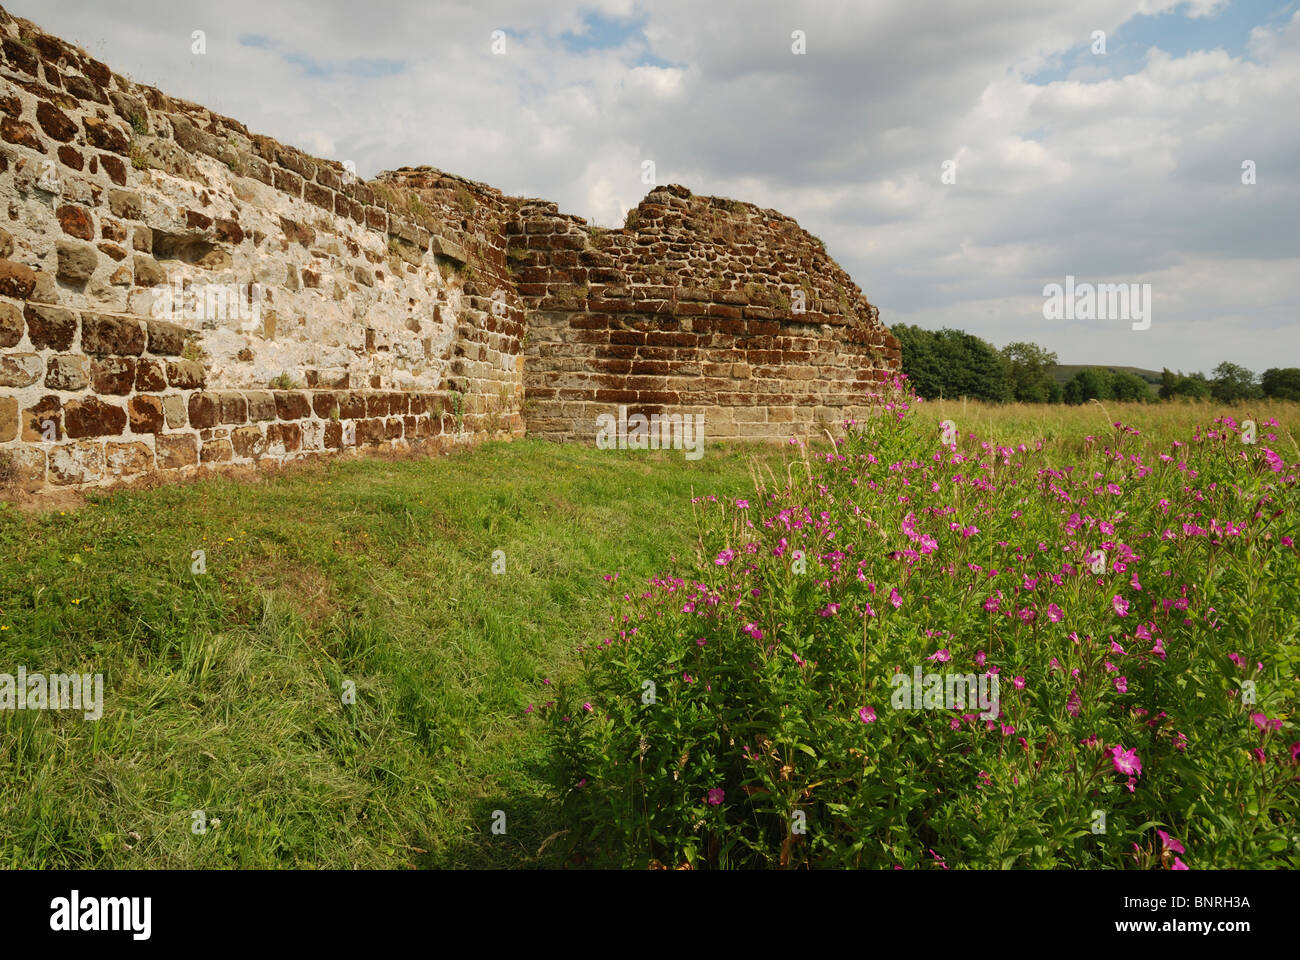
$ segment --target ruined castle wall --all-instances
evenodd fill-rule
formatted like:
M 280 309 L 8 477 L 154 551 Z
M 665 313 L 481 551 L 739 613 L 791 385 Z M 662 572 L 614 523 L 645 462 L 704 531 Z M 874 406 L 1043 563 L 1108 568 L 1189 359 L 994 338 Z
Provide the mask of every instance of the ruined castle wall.
M 508 257 L 529 315 L 525 354 L 526 412 L 528 433 L 559 439 L 590 439 L 596 434 L 598 417 L 626 404 L 629 413 L 703 413 L 707 438 L 784 438 L 867 414 L 869 389 L 899 365 L 899 347 L 853 281 L 828 257 L 821 243 L 780 213 L 733 201 L 695 196 L 680 186 L 653 189 L 620 230 L 594 228 L 544 202 L 523 203 L 510 231 Z
M 445 444 L 475 437 L 522 435 L 521 315 L 517 299 L 500 317 L 479 287 L 504 269 L 504 200 L 492 190 L 460 180 L 446 209 L 425 210 L 398 172 L 364 183 L 335 161 L 321 160 L 248 131 L 241 123 L 125 79 L 83 52 L 0 10 L 0 331 L 0 457 L 25 487 L 94 485 L 151 473 L 189 473 L 205 464 L 284 460 L 358 447 Z M 470 243 L 477 229 L 498 236 L 494 244 Z M 492 263 L 476 263 L 480 247 L 492 252 Z
M 519 201 L 489 186 L 425 166 L 383 173 L 374 188 L 391 194 L 416 217 L 419 224 L 432 232 L 431 253 L 441 268 L 451 267 L 455 277 L 460 315 L 446 379 L 450 389 L 467 393 L 472 414 L 493 423 L 499 411 L 508 411 L 512 430 L 523 430 L 522 408 L 524 400 L 522 345 L 526 335 L 526 316 L 507 263 L 507 224 L 515 217 Z
M 899 350 L 870 303 L 815 239 L 778 212 L 668 186 L 653 189 L 620 230 L 597 229 L 543 201 L 509 197 L 488 186 L 426 167 L 405 167 L 362 182 L 348 169 L 250 132 L 241 123 L 122 77 L 81 51 L 0 9 L 0 486 L 83 488 L 151 474 L 183 476 L 215 464 L 263 464 L 363 448 L 444 446 L 479 437 L 593 438 L 601 414 L 704 414 L 707 438 L 785 438 L 867 413 L 872 385 L 899 366 Z

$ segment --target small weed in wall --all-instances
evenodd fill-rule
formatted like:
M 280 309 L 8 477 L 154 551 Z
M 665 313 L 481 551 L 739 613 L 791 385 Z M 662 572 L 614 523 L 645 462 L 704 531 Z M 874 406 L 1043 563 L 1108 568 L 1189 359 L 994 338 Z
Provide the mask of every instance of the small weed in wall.
M 472 214 L 476 208 L 477 203 L 468 190 L 463 187 L 457 187 L 453 194 L 454 201 L 465 214 Z
M 270 387 L 281 390 L 291 390 L 299 388 L 299 384 L 290 377 L 286 371 L 282 371 L 277 377 L 271 380 Z
M 465 395 L 460 391 L 453 391 L 451 395 L 453 411 L 457 426 L 457 433 L 464 433 L 464 407 Z
M 0 488 L 8 486 L 15 482 L 18 473 L 16 464 L 12 454 L 7 451 L 0 450 Z

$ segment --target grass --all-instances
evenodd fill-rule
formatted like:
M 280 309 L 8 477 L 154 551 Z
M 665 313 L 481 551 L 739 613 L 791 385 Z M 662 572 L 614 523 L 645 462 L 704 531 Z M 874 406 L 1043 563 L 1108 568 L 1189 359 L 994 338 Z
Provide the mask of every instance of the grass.
M 1160 440 L 1182 439 L 1197 426 L 1209 425 L 1214 418 L 1227 412 L 1239 421 L 1253 419 L 1258 424 L 1275 417 L 1282 427 L 1279 435 L 1300 438 L 1300 405 L 1286 401 L 1263 400 L 1233 405 L 1188 402 L 1154 403 L 1094 401 L 1076 406 L 1036 404 L 991 404 L 978 401 L 939 400 L 925 402 L 921 410 L 936 420 L 951 419 L 962 434 L 974 432 L 982 438 L 994 437 L 1004 443 L 1028 443 L 1040 438 L 1061 444 L 1062 451 L 1076 454 L 1082 450 L 1086 437 L 1106 435 L 1112 422 L 1120 421 Z
M 569 669 L 576 647 L 607 618 L 605 573 L 617 570 L 636 583 L 691 545 L 686 502 L 693 492 L 738 492 L 749 485 L 743 449 L 687 462 L 679 451 L 631 455 L 527 440 L 424 461 L 347 460 L 242 484 L 221 479 L 105 496 L 81 509 L 34 516 L 0 509 L 0 671 L 104 673 L 103 718 L 94 723 L 73 712 L 0 710 L 0 866 L 29 868 L 422 867 L 551 865 L 542 843 L 555 830 L 539 734 L 521 722 L 526 690 Z M 506 811 L 506 835 L 491 834 L 492 811 Z M 190 573 L 195 550 L 205 550 L 206 574 Z M 491 574 L 494 550 L 505 551 L 506 573 Z M 208 832 L 191 830 L 195 810 L 203 810 Z M 347 680 L 355 684 L 355 706 L 341 703 Z
M 687 461 L 680 452 L 621 453 L 531 440 L 483 445 L 471 451 L 432 460 L 344 460 L 240 483 L 222 479 L 100 496 L 81 509 L 32 516 L 0 504 L 0 671 L 104 673 L 103 718 L 93 723 L 72 712 L 0 710 L 0 867 L 45 868 L 504 867 L 557 866 L 558 819 L 546 775 L 548 756 L 540 725 L 520 722 L 540 679 L 572 675 L 575 646 L 598 635 L 609 614 L 604 574 L 618 571 L 630 589 L 693 548 L 692 494 L 743 495 L 751 490 L 749 461 L 759 455 L 780 472 L 786 448 L 711 445 L 703 460 Z M 927 414 L 1011 444 L 1050 434 L 1066 451 L 1119 418 L 1158 436 L 1178 436 L 1224 412 L 1216 406 L 1003 407 L 948 401 L 926 404 Z M 1261 404 L 1233 411 L 1237 419 L 1277 417 L 1284 437 L 1300 425 L 1296 404 Z M 496 809 L 506 812 L 506 834 L 490 832 Z M 196 550 L 205 551 L 206 574 L 190 573 Z M 205 812 L 207 833 L 191 830 L 195 810 Z M 505 552 L 505 573 L 491 573 L 497 550 Z M 355 684 L 355 704 L 341 702 Z

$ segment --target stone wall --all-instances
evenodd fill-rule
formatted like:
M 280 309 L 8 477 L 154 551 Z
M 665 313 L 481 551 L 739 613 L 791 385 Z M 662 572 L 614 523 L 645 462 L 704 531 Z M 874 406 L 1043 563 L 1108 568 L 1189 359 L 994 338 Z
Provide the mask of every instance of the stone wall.
M 363 182 L 337 161 L 319 159 L 249 131 L 240 123 L 118 75 L 89 55 L 0 9 L 0 417 L 0 486 L 83 488 L 151 474 L 179 477 L 215 464 L 258 464 L 378 447 L 433 448 L 486 437 L 592 438 L 601 413 L 704 413 L 706 437 L 780 438 L 865 412 L 869 387 L 899 365 L 898 347 L 860 291 L 810 235 L 783 214 L 670 186 L 653 189 L 620 230 L 598 229 L 542 200 L 508 197 L 491 187 L 425 167 L 405 167 Z
M 653 189 L 618 231 L 594 228 L 544 202 L 523 202 L 517 222 L 510 224 L 508 253 L 529 318 L 525 355 L 527 431 L 556 439 L 591 438 L 597 431 L 596 418 L 626 405 L 628 414 L 703 414 L 707 438 L 786 438 L 867 414 L 869 388 L 899 367 L 899 348 L 857 286 L 827 255 L 821 242 L 775 211 L 720 198 L 699 197 L 676 185 Z
M 322 160 L 250 132 L 239 122 L 127 80 L 83 52 L 0 10 L 0 222 L 0 460 L 0 468 L 24 487 L 95 485 L 156 472 L 190 472 L 204 464 L 296 459 L 352 447 L 443 445 L 484 436 L 522 436 L 521 316 L 517 302 L 499 318 L 468 276 L 492 277 L 504 267 L 504 229 L 490 263 L 477 264 L 471 214 L 455 205 L 495 191 L 459 180 L 448 216 L 421 206 L 402 171 L 364 183 L 335 161 Z

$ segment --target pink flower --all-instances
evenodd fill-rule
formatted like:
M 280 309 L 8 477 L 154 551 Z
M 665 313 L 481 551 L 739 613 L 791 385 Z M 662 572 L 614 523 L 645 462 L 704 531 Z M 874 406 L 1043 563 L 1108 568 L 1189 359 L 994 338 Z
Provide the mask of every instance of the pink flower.
M 1165 831 L 1157 829 L 1157 834 L 1161 839 L 1164 849 L 1173 853 L 1182 853 L 1186 852 L 1183 846 L 1180 842 Z
M 1265 752 L 1262 748 L 1254 748 L 1253 752 L 1256 760 L 1262 765 L 1266 765 L 1267 759 Z
M 1159 656 L 1163 662 L 1166 658 L 1166 653 L 1163 647 L 1163 637 L 1159 637 L 1150 652 Z
M 1170 870 L 1188 870 L 1187 865 L 1182 862 L 1176 855 Z
M 582 706 L 585 711 L 590 712 L 594 711 L 592 705 L 588 702 L 584 702 Z
M 1121 595 L 1114 595 L 1112 598 L 1112 605 L 1117 615 L 1122 617 L 1127 615 L 1129 608 L 1129 603 Z
M 861 708 L 858 712 L 858 716 L 863 724 L 876 722 L 877 717 L 873 708 L 868 706 Z
M 1063 618 L 1063 611 L 1056 603 L 1049 603 L 1047 614 L 1050 621 L 1054 623 L 1060 622 Z
M 1123 694 L 1127 693 L 1127 684 L 1126 677 L 1122 676 L 1114 679 L 1114 685 L 1117 692 Z
M 697 646 L 702 647 L 706 646 L 707 640 L 704 638 L 700 638 L 696 640 Z
M 1018 690 L 1024 689 L 1026 682 L 1024 676 L 1014 676 L 1012 680 L 1013 687 Z
M 896 588 L 891 588 L 890 601 L 895 607 L 896 609 L 901 607 L 903 601 Z
M 951 660 L 951 655 L 948 650 L 944 648 L 926 658 L 927 660 L 941 662 L 947 662 Z
M 1266 732 L 1271 730 L 1274 731 L 1280 730 L 1283 722 L 1281 718 L 1277 718 L 1270 720 L 1264 713 L 1256 713 L 1251 715 L 1251 719 L 1260 730 Z
M 580 789 L 585 787 L 588 781 L 584 776 L 575 786 Z
M 525 714 L 529 714 L 533 712 L 535 708 L 533 704 L 529 704 L 526 708 L 524 712 Z
M 1072 716 L 1079 716 L 1081 705 L 1081 699 L 1078 694 L 1077 688 L 1071 690 L 1066 707 L 1068 713 Z
M 713 788 L 708 791 L 707 798 L 707 802 L 711 805 L 721 805 L 725 797 L 725 791 L 721 788 Z
M 1126 751 L 1121 745 L 1116 745 L 1109 750 L 1115 771 L 1127 775 L 1141 775 L 1142 769 L 1140 761 L 1135 748 Z
M 1300 763 L 1300 740 L 1291 745 L 1290 749 L 1291 759 L 1292 763 Z
M 726 566 L 735 556 L 735 552 L 728 548 L 719 552 L 715 560 L 715 564 L 719 566 Z

